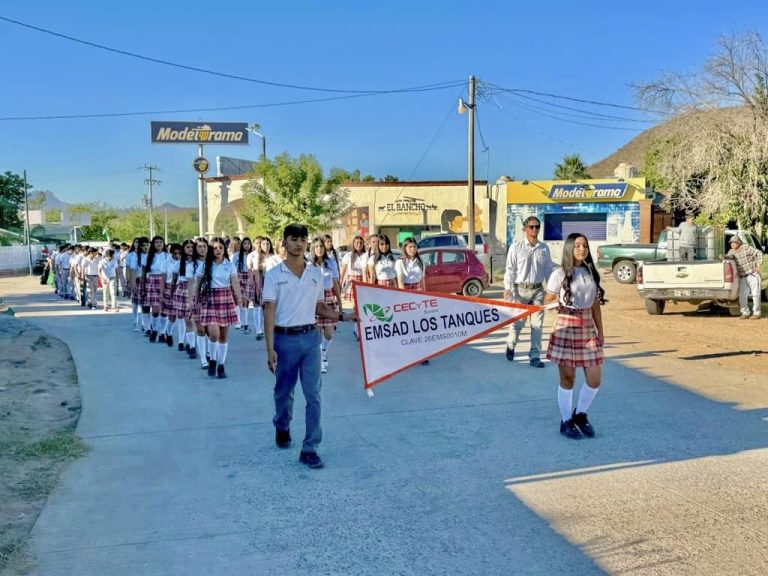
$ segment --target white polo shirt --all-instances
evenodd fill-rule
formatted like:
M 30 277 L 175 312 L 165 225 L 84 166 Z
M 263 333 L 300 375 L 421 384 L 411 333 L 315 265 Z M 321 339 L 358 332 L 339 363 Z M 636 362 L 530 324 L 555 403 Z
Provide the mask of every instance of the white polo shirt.
M 414 284 L 418 283 L 422 280 L 423 274 L 422 268 L 416 259 L 407 260 L 401 258 L 396 261 L 395 268 L 398 276 L 402 276 L 404 284 Z
M 316 319 L 315 311 L 317 302 L 324 302 L 323 277 L 321 270 L 312 264 L 306 263 L 301 278 L 296 277 L 283 261 L 266 273 L 264 281 L 263 296 L 263 301 L 276 303 L 276 312 L 275 325 L 284 327 L 301 326 L 315 323 Z
M 157 275 L 165 273 L 165 269 L 168 261 L 173 258 L 166 252 L 158 252 L 155 253 L 149 270 L 147 275 Z
M 166 261 L 165 267 L 166 283 L 171 284 L 173 280 L 174 275 L 178 275 L 180 266 L 180 260 L 177 260 L 172 257 Z
M 98 276 L 98 266 L 101 258 L 97 256 L 93 258 L 85 258 L 83 262 L 84 268 L 87 276 Z
M 356 257 L 353 264 L 350 267 L 350 263 L 352 259 L 353 252 L 347 252 L 342 259 L 342 266 L 346 266 L 348 275 L 362 275 L 364 269 L 366 265 L 367 257 L 364 253 Z
M 571 286 L 572 308 L 583 309 L 591 308 L 595 301 L 598 293 L 597 286 L 588 269 L 582 266 L 574 268 L 572 276 Z M 563 282 L 565 278 L 565 273 L 563 268 L 558 268 L 550 277 L 547 283 L 546 290 L 549 293 L 558 295 L 560 305 L 565 306 L 565 291 L 563 287 Z
M 211 288 L 227 288 L 236 283 L 237 271 L 231 261 L 225 258 L 221 263 L 213 262 L 211 272 Z M 200 265 L 195 273 L 196 277 L 203 278 L 205 270 L 205 265 Z

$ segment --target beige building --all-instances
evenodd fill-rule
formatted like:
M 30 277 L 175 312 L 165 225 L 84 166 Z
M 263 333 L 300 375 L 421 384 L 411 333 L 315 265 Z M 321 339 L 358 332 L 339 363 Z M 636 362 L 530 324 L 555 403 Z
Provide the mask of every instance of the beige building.
M 350 246 L 353 237 L 358 234 L 364 237 L 373 232 L 386 234 L 394 245 L 409 236 L 419 237 L 426 233 L 437 233 L 441 232 L 460 233 L 468 231 L 469 202 L 467 181 L 414 181 L 410 182 L 350 182 L 343 185 L 349 192 L 352 208 L 333 232 L 334 241 L 337 246 Z M 504 186 L 488 186 L 486 181 L 475 181 L 475 232 L 490 234 L 495 245 L 503 249 L 506 232 L 505 222 L 506 194 Z

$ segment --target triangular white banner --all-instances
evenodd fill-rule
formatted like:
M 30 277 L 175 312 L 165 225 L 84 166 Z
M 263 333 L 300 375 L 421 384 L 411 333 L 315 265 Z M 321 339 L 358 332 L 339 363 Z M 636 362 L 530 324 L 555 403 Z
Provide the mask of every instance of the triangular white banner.
M 542 309 L 541 307 L 480 298 L 470 298 L 439 293 L 396 289 L 355 282 L 353 286 L 365 385 L 366 390 L 392 376 L 431 357 L 441 354 Z

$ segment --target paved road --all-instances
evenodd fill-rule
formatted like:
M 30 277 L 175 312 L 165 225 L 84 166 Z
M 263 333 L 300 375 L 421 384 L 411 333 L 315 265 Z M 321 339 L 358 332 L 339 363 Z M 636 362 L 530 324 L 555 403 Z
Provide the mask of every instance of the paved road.
M 523 360 L 511 366 L 503 357 L 503 333 L 494 334 L 404 373 L 378 386 L 374 399 L 363 394 L 359 362 L 349 325 L 341 326 L 331 351 L 331 369 L 323 380 L 324 470 L 310 470 L 297 463 L 298 447 L 282 451 L 273 446 L 271 378 L 267 372 L 264 344 L 239 333 L 233 334 L 226 381 L 209 380 L 194 361 L 131 332 L 129 315 L 88 312 L 43 292 L 34 283 L 0 280 L 0 291 L 17 313 L 37 323 L 70 346 L 78 371 L 84 407 L 78 430 L 92 451 L 69 468 L 33 529 L 41 576 L 225 575 L 424 575 L 768 574 L 767 409 L 740 411 L 675 384 L 675 366 L 667 379 L 651 378 L 616 361 L 607 362 L 604 387 L 590 412 L 599 437 L 575 443 L 559 436 L 555 369 L 535 370 Z M 298 392 L 294 439 L 303 436 L 303 400 Z

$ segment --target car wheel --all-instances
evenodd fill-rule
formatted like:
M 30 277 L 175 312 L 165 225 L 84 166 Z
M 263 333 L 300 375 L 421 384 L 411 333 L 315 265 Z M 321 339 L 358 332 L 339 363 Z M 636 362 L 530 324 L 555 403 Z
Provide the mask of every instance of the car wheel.
M 463 295 L 472 297 L 476 297 L 481 295 L 483 290 L 483 285 L 479 280 L 475 279 L 471 279 L 463 285 L 462 292 Z
M 630 284 L 635 281 L 637 273 L 637 267 L 636 263 L 630 260 L 621 260 L 614 266 L 613 271 L 614 276 L 617 282 L 624 284 Z
M 662 315 L 665 308 L 666 300 L 645 299 L 645 307 L 648 314 L 653 315 Z

